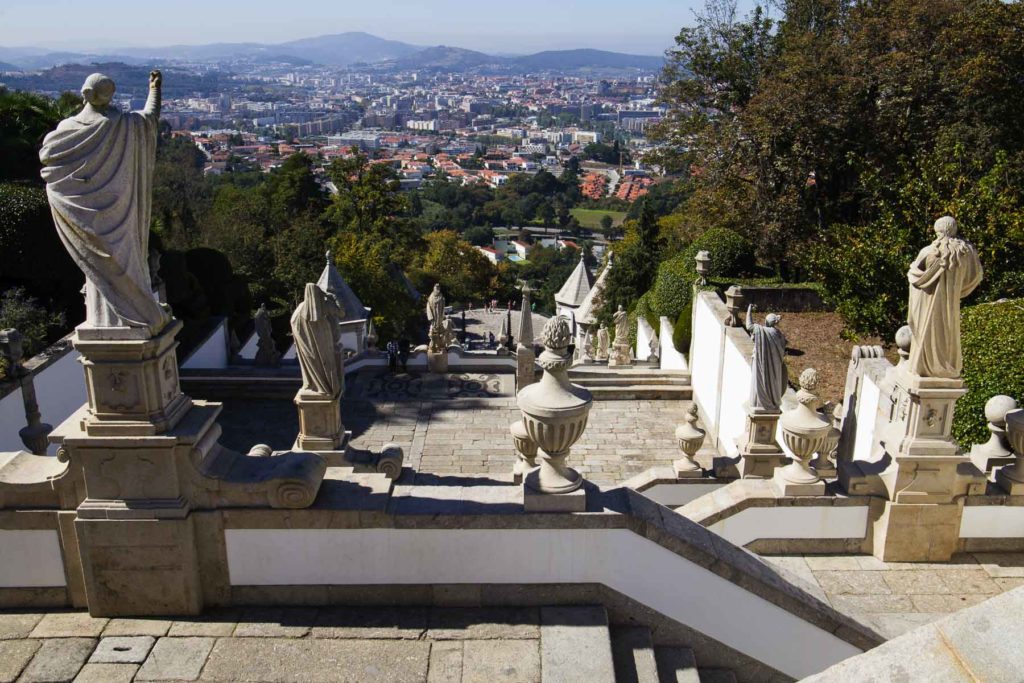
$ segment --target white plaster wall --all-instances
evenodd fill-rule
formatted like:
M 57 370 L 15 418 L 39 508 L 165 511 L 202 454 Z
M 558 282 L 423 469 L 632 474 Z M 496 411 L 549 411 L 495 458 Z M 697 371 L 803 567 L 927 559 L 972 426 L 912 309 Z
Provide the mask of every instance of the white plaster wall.
M 87 401 L 84 370 L 78 361 L 80 354 L 74 349 L 33 377 L 42 421 L 56 427 Z M 24 450 L 24 446 L 17 432 L 26 425 L 22 394 L 19 388 L 0 400 L 0 451 L 11 451 Z M 50 453 L 56 453 L 56 446 L 50 446 Z
M 194 369 L 223 369 L 229 366 L 229 355 L 228 351 L 229 345 L 227 319 L 222 319 L 215 329 L 199 347 L 195 349 L 181 365 L 181 369 L 187 370 Z
M 0 530 L 0 588 L 56 587 L 65 586 L 66 582 L 58 533 L 54 530 Z
M 239 352 L 239 357 L 248 360 L 254 360 L 258 349 L 258 334 L 252 333 Z
M 712 525 L 708 528 L 736 545 L 744 546 L 758 539 L 807 539 L 864 538 L 867 532 L 868 506 L 787 506 L 783 507 L 750 507 Z
M 960 532 L 960 538 L 1019 538 L 1024 537 L 1024 507 L 1018 506 L 964 506 L 962 514 Z
M 723 346 L 724 328 L 716 319 L 711 309 L 701 295 L 695 298 L 695 307 L 691 359 L 691 380 L 694 398 L 700 406 L 705 424 L 710 431 L 717 431 L 718 421 L 719 382 L 724 351 Z
M 856 422 L 855 441 L 852 452 L 852 460 L 868 461 L 872 460 L 872 453 L 875 436 L 876 417 L 879 409 L 880 388 L 866 373 L 862 378 L 856 408 Z
M 225 536 L 231 585 L 315 585 L 504 583 L 601 583 L 795 678 L 802 678 L 861 652 L 856 647 L 635 533 L 620 529 L 228 529 Z
M 746 424 L 746 410 L 744 406 L 748 401 L 752 378 L 751 361 L 744 355 L 730 338 L 726 337 L 724 347 L 718 432 L 721 446 L 730 457 L 738 454 L 738 443 L 744 432 Z
M 673 324 L 666 316 L 660 317 L 659 346 L 661 356 L 660 359 L 660 365 L 661 369 L 670 370 L 686 370 L 688 368 L 685 356 L 675 348 L 673 341 L 674 329 Z
M 649 359 L 650 355 L 650 344 L 654 334 L 654 330 L 643 316 L 638 316 L 637 321 L 637 339 L 634 354 L 635 359 L 639 361 L 645 361 Z
M 294 343 L 282 354 L 282 360 L 295 360 L 297 352 Z

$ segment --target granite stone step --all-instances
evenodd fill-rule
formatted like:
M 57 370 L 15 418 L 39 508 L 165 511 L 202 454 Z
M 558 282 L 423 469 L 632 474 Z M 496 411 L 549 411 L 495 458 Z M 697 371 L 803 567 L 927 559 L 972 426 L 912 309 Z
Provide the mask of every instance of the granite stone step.
M 587 387 L 595 400 L 688 400 L 692 398 L 692 387 L 688 385 L 662 384 L 658 385 L 624 385 Z
M 657 646 L 654 651 L 659 683 L 699 683 L 700 679 L 694 654 L 690 648 L 669 646 Z
M 612 626 L 610 632 L 616 683 L 659 683 L 659 678 L 655 656 L 655 650 L 649 628 L 641 626 Z
M 615 683 L 615 674 L 607 614 L 604 607 L 541 607 L 541 683 L 573 683 L 579 681 L 590 683 Z
M 725 669 L 698 669 L 700 683 L 736 683 L 737 679 L 732 671 Z

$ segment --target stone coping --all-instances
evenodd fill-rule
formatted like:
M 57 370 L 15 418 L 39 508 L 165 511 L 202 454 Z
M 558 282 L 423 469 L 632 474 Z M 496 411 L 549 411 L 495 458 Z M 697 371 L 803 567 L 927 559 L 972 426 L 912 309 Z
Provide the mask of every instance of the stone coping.
M 72 339 L 74 335 L 74 331 L 59 340 L 36 355 L 23 361 L 22 366 L 30 375 L 36 375 L 42 372 L 73 351 Z M 0 400 L 20 388 L 23 378 L 9 378 L 4 381 L 0 381 Z
M 699 498 L 677 509 L 677 512 L 688 519 L 705 526 L 709 526 L 749 508 L 760 507 L 810 507 L 855 506 L 870 507 L 872 498 L 868 496 L 847 496 L 837 491 L 830 491 L 825 496 L 782 496 L 770 480 L 741 479 L 734 481 Z
M 841 613 L 790 582 L 756 556 L 701 526 L 627 488 L 603 490 L 587 485 L 587 513 L 523 513 L 522 488 L 496 482 L 490 486 L 478 480 L 468 486 L 453 480 L 449 486 L 396 486 L 392 496 L 385 495 L 382 485 L 371 485 L 372 475 L 362 475 L 363 479 L 326 480 L 314 507 L 286 512 L 255 509 L 221 509 L 224 529 L 489 529 L 500 530 L 535 529 L 627 529 L 763 599 L 861 649 L 871 649 L 885 639 L 863 623 Z

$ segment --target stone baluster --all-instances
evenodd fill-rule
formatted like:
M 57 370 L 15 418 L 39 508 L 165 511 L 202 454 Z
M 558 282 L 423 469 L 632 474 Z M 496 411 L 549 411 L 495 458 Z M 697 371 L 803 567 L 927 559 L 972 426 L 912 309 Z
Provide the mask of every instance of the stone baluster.
M 1003 395 L 997 395 L 992 397 L 986 402 L 984 410 L 990 433 L 990 439 L 983 444 L 977 444 L 972 447 L 970 454 L 971 461 L 978 469 L 984 472 L 990 472 L 996 467 L 1013 464 L 1014 458 L 1007 436 L 1007 428 L 1006 417 L 1009 412 L 1018 409 L 1018 402 L 1011 397 Z
M 28 450 L 35 455 L 44 455 L 47 449 L 49 433 L 53 430 L 52 425 L 42 422 L 34 385 L 34 376 L 21 365 L 23 354 L 23 335 L 15 329 L 0 330 L 0 355 L 7 360 L 9 368 L 8 372 L 11 379 L 18 382 L 21 390 L 27 425 L 19 430 L 19 436 Z
M 812 454 L 822 449 L 828 437 L 831 426 L 817 411 L 820 400 L 814 392 L 818 383 L 818 376 L 816 370 L 809 368 L 802 372 L 799 379 L 801 389 L 797 394 L 798 406 L 794 409 L 784 413 L 780 421 L 783 441 L 794 455 L 790 464 L 775 470 L 773 481 L 780 494 L 786 496 L 825 495 L 825 483 L 809 467 L 808 461 Z
M 996 470 L 996 483 L 1004 490 L 1012 495 L 1024 495 L 1024 409 L 1017 409 L 1006 413 L 1005 418 L 1006 429 L 1012 449 L 1016 456 L 1013 464 Z
M 698 414 L 698 408 L 696 403 L 691 403 L 686 416 L 686 423 L 676 428 L 675 434 L 679 447 L 684 454 L 684 458 L 674 461 L 673 465 L 678 478 L 698 478 L 703 476 L 703 468 L 693 459 L 703 444 L 705 437 L 705 431 L 697 428 Z
M 586 501 L 582 476 L 565 464 L 571 448 L 584 432 L 593 400 L 591 393 L 582 386 L 570 383 L 567 372 L 572 363 L 569 348 L 572 338 L 568 320 L 560 315 L 548 321 L 542 333 L 542 341 L 545 349 L 537 360 L 544 372 L 540 381 L 520 390 L 517 399 L 528 437 L 539 447 L 540 466 L 528 472 L 524 478 L 524 506 L 527 511 L 585 511 Z

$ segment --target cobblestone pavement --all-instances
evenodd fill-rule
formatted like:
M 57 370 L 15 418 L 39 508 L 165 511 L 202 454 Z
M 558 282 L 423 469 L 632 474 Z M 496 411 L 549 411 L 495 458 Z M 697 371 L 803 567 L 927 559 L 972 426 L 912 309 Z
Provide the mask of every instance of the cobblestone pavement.
M 0 612 L 0 683 L 42 682 L 113 683 L 137 681 L 286 681 L 321 683 L 341 681 L 357 683 L 540 681 L 541 660 L 539 608 L 482 608 L 352 607 L 348 608 L 255 608 L 211 612 L 200 619 L 96 619 L 83 612 Z
M 512 393 L 512 376 L 470 373 L 431 383 L 417 375 L 394 379 L 362 378 L 351 384 L 349 394 L 342 402 L 342 418 L 346 428 L 353 432 L 352 447 L 376 451 L 389 442 L 400 444 L 406 453 L 406 463 L 414 472 L 439 475 L 464 474 L 509 475 L 516 458 L 508 430 L 511 423 L 521 418 Z M 666 465 L 681 457 L 674 438 L 674 430 L 683 421 L 688 401 L 624 400 L 595 402 L 585 432 L 572 451 L 568 463 L 597 485 L 615 485 L 653 466 Z M 220 422 L 225 432 L 221 443 L 246 453 L 255 443 L 266 443 L 278 450 L 290 449 L 297 433 L 297 419 L 294 406 L 286 400 L 240 398 L 226 402 Z
M 964 608 L 972 606 L 1002 592 L 1024 585 L 1024 553 L 976 553 L 956 555 L 950 563 L 885 563 L 871 556 L 764 556 L 764 561 L 804 581 L 815 595 L 840 611 L 857 617 L 874 626 L 879 633 L 890 638 Z

